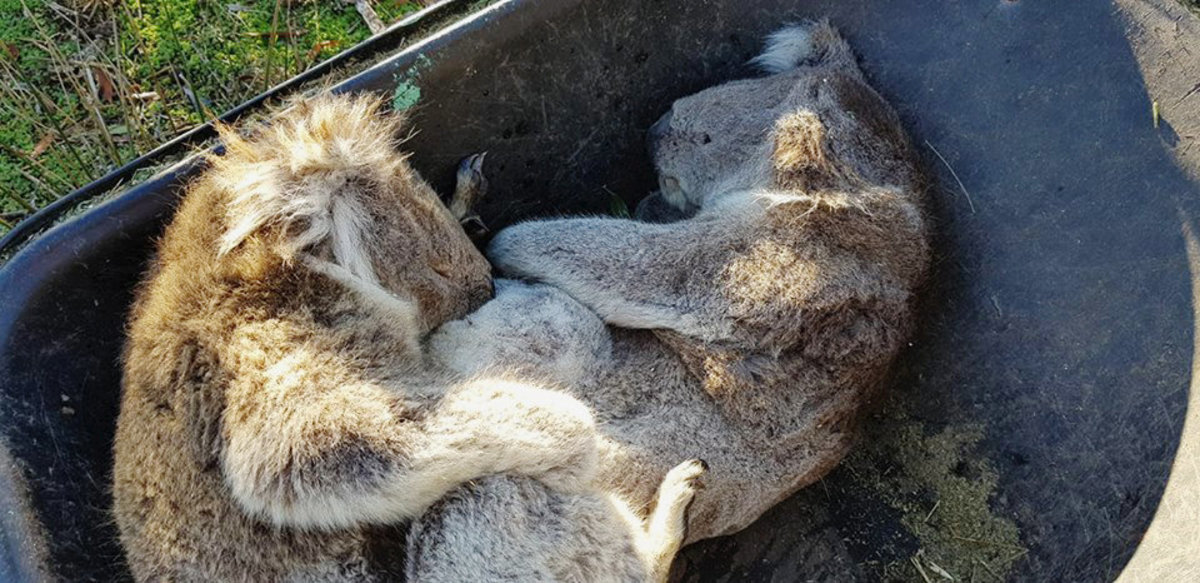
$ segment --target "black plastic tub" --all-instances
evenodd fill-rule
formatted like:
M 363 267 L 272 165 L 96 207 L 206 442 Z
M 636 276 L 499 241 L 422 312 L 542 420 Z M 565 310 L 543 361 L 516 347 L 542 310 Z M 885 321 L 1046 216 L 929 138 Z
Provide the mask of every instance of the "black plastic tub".
M 754 74 L 746 65 L 765 33 L 790 20 L 827 16 L 848 35 L 874 85 L 895 105 L 939 183 L 934 189 L 937 263 L 919 337 L 903 357 L 891 391 L 859 451 L 829 477 L 781 504 L 741 534 L 688 547 L 677 564 L 675 577 L 690 581 L 888 580 L 953 577 L 957 580 L 1101 581 L 1125 575 L 1143 581 L 1198 573 L 1200 397 L 1193 388 L 1195 280 L 1200 254 L 1191 231 L 1200 197 L 1200 90 L 1200 22 L 1172 0 L 1052 3 L 1009 0 L 786 1 L 782 0 L 510 0 L 499 2 L 337 86 L 336 91 L 381 91 L 411 107 L 418 134 L 406 144 L 419 171 L 446 192 L 461 156 L 487 150 L 492 193 L 481 214 L 493 228 L 530 216 L 606 212 L 618 196 L 630 207 L 654 186 L 642 134 L 674 99 L 723 80 Z M 24 245 L 0 271 L 0 580 L 106 580 L 128 578 L 108 509 L 111 441 L 119 396 L 119 354 L 131 291 L 193 165 L 184 164 L 45 232 Z M 37 221 L 48 224 L 63 212 L 58 208 Z

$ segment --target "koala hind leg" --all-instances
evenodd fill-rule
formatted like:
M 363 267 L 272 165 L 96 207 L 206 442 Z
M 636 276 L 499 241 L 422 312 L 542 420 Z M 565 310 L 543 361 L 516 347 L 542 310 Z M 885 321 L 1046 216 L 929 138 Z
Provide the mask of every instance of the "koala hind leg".
M 660 487 L 656 509 L 645 522 L 618 497 L 597 492 L 565 493 L 535 479 L 510 475 L 493 475 L 465 484 L 431 508 L 415 522 L 407 538 L 406 580 L 432 583 L 467 581 L 580 581 L 624 583 L 665 583 L 672 563 L 684 539 L 687 509 L 698 488 L 698 478 L 707 470 L 703 462 L 691 459 L 670 471 Z
M 567 494 L 549 487 L 537 480 L 513 475 L 494 475 L 469 483 L 449 495 L 414 522 L 407 539 L 406 580 L 425 583 L 492 582 L 528 581 L 533 582 L 587 581 L 591 582 L 636 583 L 647 581 L 646 569 L 637 553 L 626 524 L 615 510 L 611 498 L 595 493 Z
M 665 582 L 669 575 L 670 568 L 687 535 L 687 511 L 698 490 L 702 489 L 700 478 L 708 471 L 707 463 L 699 459 L 691 459 L 671 469 L 660 485 L 654 510 L 647 521 L 645 534 L 642 543 L 642 553 L 651 571 L 651 581 Z

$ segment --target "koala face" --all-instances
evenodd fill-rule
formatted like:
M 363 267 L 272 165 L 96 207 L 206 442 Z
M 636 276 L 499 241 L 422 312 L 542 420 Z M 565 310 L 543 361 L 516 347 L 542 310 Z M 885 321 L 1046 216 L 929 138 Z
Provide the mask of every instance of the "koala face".
M 208 159 L 213 166 L 207 183 L 221 193 L 227 210 L 218 255 L 229 253 L 248 240 L 270 240 L 274 255 L 290 263 L 305 255 L 330 263 L 399 297 L 416 300 L 424 333 L 447 320 L 459 318 L 491 297 L 490 266 L 430 186 L 424 182 L 396 147 L 396 136 L 402 135 L 406 121 L 402 116 L 381 113 L 382 101 L 373 95 L 344 96 L 322 95 L 301 102 L 249 139 L 222 127 L 227 153 Z
M 460 318 L 485 303 L 492 295 L 491 267 L 444 205 L 429 188 L 421 184 L 401 184 L 385 193 L 378 212 L 372 213 L 377 229 L 377 241 L 369 246 L 373 251 L 372 264 L 381 284 L 385 287 L 411 297 L 419 303 L 425 333 L 448 320 Z
M 703 91 L 676 101 L 670 110 L 651 127 L 648 133 L 648 146 L 656 168 L 663 197 L 680 208 L 702 206 L 711 195 L 733 189 L 750 189 L 765 186 L 768 179 L 771 135 L 776 118 L 783 114 L 788 97 L 796 81 L 785 74 L 766 78 L 737 81 Z

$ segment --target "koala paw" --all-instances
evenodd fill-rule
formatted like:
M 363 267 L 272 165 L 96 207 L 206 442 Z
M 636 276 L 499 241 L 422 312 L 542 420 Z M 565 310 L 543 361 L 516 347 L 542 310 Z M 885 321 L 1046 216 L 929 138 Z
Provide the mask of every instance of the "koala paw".
M 708 470 L 707 463 L 699 459 L 692 459 L 679 464 L 667 473 L 660 486 L 655 514 L 655 521 L 660 532 L 658 534 L 666 540 L 678 544 L 685 538 L 687 510 L 697 493 L 704 488 L 701 479 Z
M 703 489 L 704 485 L 701 479 L 707 472 L 709 467 L 706 461 L 699 459 L 691 459 L 678 465 L 668 472 L 661 485 L 661 492 L 666 493 L 677 492 L 679 498 L 686 498 L 688 503 L 696 492 Z

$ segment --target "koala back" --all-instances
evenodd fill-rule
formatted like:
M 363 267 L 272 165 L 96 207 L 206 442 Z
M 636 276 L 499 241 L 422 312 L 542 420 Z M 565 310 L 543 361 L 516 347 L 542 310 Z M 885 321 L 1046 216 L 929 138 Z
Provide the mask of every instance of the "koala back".
M 371 538 L 365 527 L 319 528 L 281 522 L 266 510 L 246 505 L 248 499 L 277 500 L 282 512 L 310 487 L 322 488 L 321 474 L 358 475 L 367 483 L 390 468 L 380 451 L 404 452 L 405 445 L 389 441 L 379 424 L 418 420 L 450 376 L 424 362 L 418 340 L 426 331 L 481 304 L 490 294 L 490 269 L 446 209 L 395 148 L 404 119 L 380 115 L 378 98 L 321 96 L 299 105 L 247 140 L 223 128 L 226 152 L 208 159 L 209 169 L 188 187 L 135 296 L 123 358 L 122 398 L 114 446 L 113 510 L 131 568 L 138 580 L 373 580 L 367 550 Z M 399 384 L 412 390 L 398 393 L 381 388 Z M 274 444 L 258 438 L 278 434 Z M 313 523 L 335 519 L 312 515 Z

